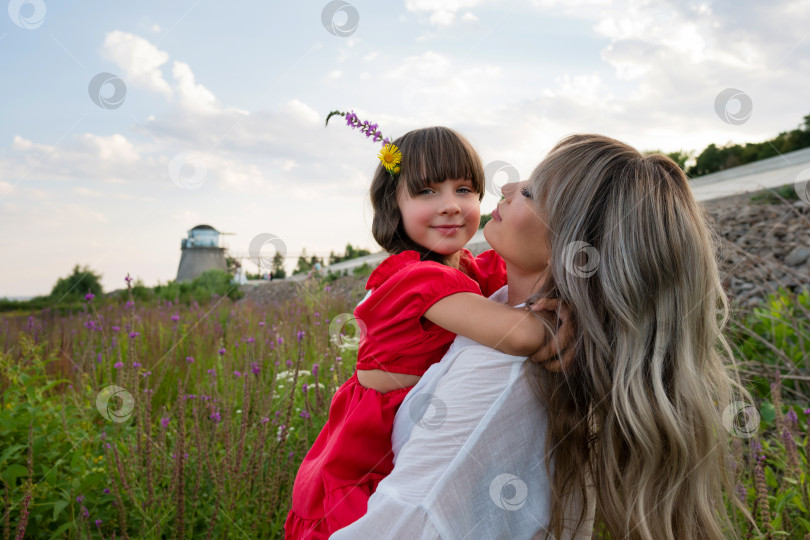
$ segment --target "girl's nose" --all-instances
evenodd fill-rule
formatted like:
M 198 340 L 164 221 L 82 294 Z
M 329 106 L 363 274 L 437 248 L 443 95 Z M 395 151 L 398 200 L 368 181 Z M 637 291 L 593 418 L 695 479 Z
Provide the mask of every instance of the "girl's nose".
M 459 213 L 461 209 L 460 206 L 454 196 L 452 195 L 442 197 L 441 204 L 439 209 L 440 213 L 445 214 Z

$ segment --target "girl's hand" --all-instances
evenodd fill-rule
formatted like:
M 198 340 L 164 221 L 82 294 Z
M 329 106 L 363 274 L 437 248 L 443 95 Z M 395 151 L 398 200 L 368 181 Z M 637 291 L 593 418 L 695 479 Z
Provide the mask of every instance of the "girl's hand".
M 533 362 L 542 364 L 545 369 L 552 372 L 560 372 L 570 367 L 573 361 L 574 351 L 573 343 L 574 339 L 575 328 L 566 304 L 561 305 L 558 298 L 540 298 L 531 305 L 530 310 L 539 314 L 553 325 L 557 323 L 557 331 L 548 342 L 528 358 Z

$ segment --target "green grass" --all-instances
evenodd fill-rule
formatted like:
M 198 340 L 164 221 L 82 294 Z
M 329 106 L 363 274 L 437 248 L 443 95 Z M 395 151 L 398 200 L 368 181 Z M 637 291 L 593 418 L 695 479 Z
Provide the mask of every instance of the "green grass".
M 127 535 L 134 538 L 281 538 L 296 469 L 325 421 L 332 394 L 352 374 L 357 353 L 338 349 L 330 337 L 330 321 L 354 308 L 346 299 L 333 297 L 322 281 L 305 283 L 296 301 L 277 306 L 262 306 L 216 294 L 207 302 L 174 303 L 150 296 L 127 305 L 127 297 L 87 302 L 78 313 L 39 312 L 30 316 L 7 315 L 0 319 L 0 494 L 4 503 L 0 527 L 11 536 L 22 524 L 31 538 L 106 538 Z M 749 380 L 761 421 L 751 437 L 729 436 L 739 479 L 736 495 L 753 514 L 762 536 L 800 538 L 810 533 L 808 518 L 808 415 L 810 332 L 810 294 L 781 292 L 761 307 L 748 312 L 738 311 L 729 332 L 741 369 Z M 129 393 L 109 400 L 109 408 L 96 406 L 101 390 L 114 384 Z M 131 394 L 132 414 L 119 423 L 101 414 L 119 413 Z M 745 537 L 761 537 L 738 513 L 736 520 Z

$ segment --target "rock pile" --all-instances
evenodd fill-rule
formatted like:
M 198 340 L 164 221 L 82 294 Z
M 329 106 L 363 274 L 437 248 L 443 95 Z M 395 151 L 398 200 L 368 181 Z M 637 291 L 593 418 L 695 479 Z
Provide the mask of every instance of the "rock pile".
M 730 298 L 743 307 L 753 307 L 781 286 L 791 291 L 810 286 L 810 206 L 801 201 L 784 201 L 773 203 L 758 203 L 751 200 L 751 194 L 746 194 L 703 203 L 714 219 L 714 228 L 721 237 L 720 264 L 723 281 Z

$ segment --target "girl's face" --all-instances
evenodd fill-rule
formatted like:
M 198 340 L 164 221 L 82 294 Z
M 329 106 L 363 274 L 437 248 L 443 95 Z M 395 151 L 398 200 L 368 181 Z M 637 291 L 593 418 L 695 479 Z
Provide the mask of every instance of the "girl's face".
M 546 269 L 550 260 L 550 234 L 544 216 L 540 215 L 537 204 L 532 200 L 527 181 L 515 183 L 507 183 L 502 188 L 503 199 L 492 213 L 492 219 L 484 226 L 484 236 L 493 248 L 505 261 L 514 265 L 527 273 L 539 273 Z
M 403 222 L 404 229 L 409 238 L 418 244 L 440 255 L 451 255 L 459 251 L 472 237 L 478 229 L 480 218 L 480 206 L 478 194 L 473 191 L 471 180 L 463 179 L 449 179 L 440 183 L 430 184 L 412 198 L 403 182 L 399 183 L 397 200 Z

